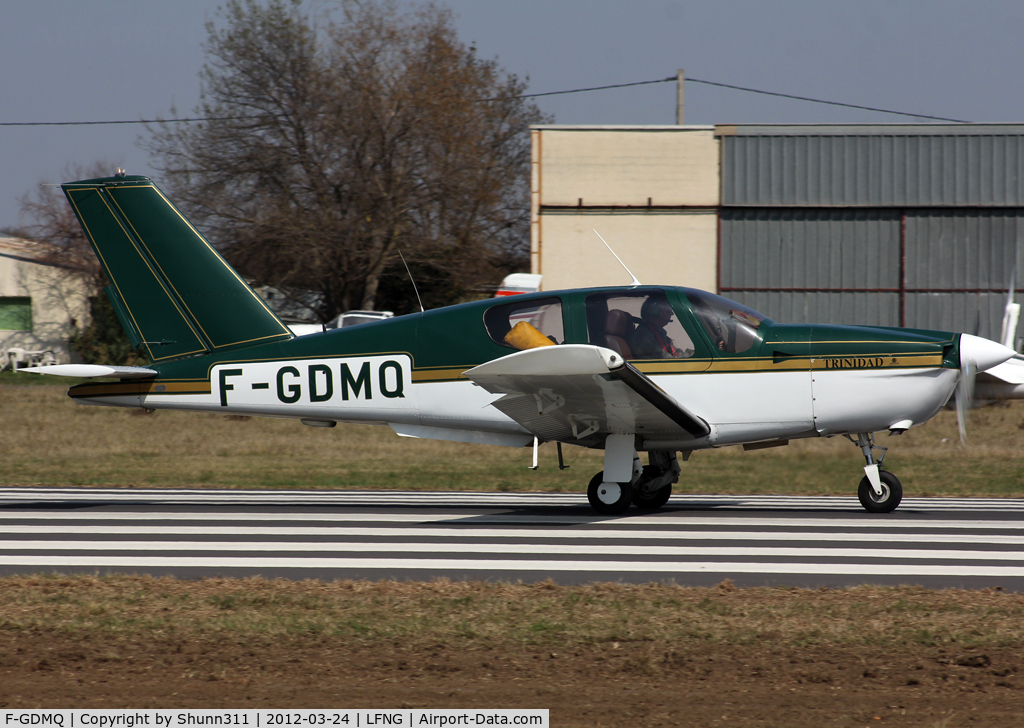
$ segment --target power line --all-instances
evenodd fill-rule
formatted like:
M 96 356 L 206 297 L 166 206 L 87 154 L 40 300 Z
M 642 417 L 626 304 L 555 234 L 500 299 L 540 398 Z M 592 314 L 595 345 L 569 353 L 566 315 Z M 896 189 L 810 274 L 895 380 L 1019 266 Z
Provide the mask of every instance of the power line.
M 963 120 L 885 109 L 825 100 L 801 96 L 755 89 L 693 78 L 685 78 L 685 82 L 690 82 L 726 88 L 759 94 L 780 97 L 809 102 L 897 115 L 958 123 L 972 123 Z M 677 80 L 673 77 L 665 80 Z
M 784 98 L 807 102 L 909 117 L 914 118 L 957 123 L 971 123 L 964 120 L 879 108 L 764 90 L 693 78 L 685 78 L 685 82 L 701 84 L 758 94 Z M 190 117 L 163 119 L 45 122 L 0 122 L 0 126 L 7 127 L 42 126 L 71 126 L 170 123 L 179 123 L 245 120 L 255 118 L 251 116 L 230 116 L 226 117 Z M 521 95 L 512 98 L 533 98 L 589 92 L 669 82 L 676 82 L 677 76 L 671 76 L 666 78 L 644 81 Z M 487 99 L 483 101 L 494 101 L 499 99 Z
M 683 81 L 714 86 L 747 92 L 827 105 L 831 105 L 883 113 L 958 123 L 971 123 L 963 120 L 885 109 L 820 99 L 757 89 L 687 77 Z M 524 95 L 516 98 L 528 98 L 577 93 L 592 91 L 677 81 L 676 75 L 666 78 L 648 81 L 576 89 L 561 91 Z
M 636 82 L 601 86 L 560 91 L 521 95 L 513 98 L 532 98 L 585 92 L 628 87 L 652 84 L 663 83 L 669 81 L 676 81 L 676 76 L 667 78 L 648 81 Z
M 117 120 L 87 121 L 43 122 L 0 122 L 0 126 L 74 126 L 97 125 L 138 124 L 182 122 L 219 121 L 253 119 L 253 116 L 234 116 L 232 117 L 197 117 L 162 119 Z

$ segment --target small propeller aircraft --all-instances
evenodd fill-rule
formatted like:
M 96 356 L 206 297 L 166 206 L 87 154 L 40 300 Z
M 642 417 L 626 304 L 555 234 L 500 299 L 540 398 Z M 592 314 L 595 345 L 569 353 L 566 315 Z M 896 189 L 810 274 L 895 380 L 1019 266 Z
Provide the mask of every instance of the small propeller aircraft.
M 112 284 L 105 289 L 129 338 L 152 360 L 148 367 L 61 365 L 35 369 L 49 374 L 119 380 L 76 385 L 68 395 L 83 404 L 289 417 L 311 426 L 332 427 L 339 422 L 388 424 L 398 435 L 520 447 L 550 442 L 569 444 L 604 450 L 604 469 L 589 482 L 588 499 L 597 513 L 618 515 L 631 506 L 654 510 L 665 504 L 680 473 L 678 454 L 733 444 L 753 449 L 783 445 L 796 438 L 846 436 L 860 448 L 866 463 L 857 494 L 868 512 L 892 512 L 902 499 L 898 477 L 883 469 L 873 432 L 901 433 L 932 418 L 952 397 L 966 407 L 976 376 L 1015 355 L 1009 347 L 968 334 L 879 327 L 779 324 L 737 302 L 690 288 L 639 285 L 530 293 L 457 305 L 317 334 L 295 337 L 148 177 L 117 175 L 61 185 Z M 985 395 L 1012 395 L 1021 384 L 992 378 Z

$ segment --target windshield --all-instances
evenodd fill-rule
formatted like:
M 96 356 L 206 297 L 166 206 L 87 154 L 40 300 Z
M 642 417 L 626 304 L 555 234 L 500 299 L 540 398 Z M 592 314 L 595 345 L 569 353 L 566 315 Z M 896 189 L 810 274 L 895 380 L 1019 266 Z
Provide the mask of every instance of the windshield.
M 742 353 L 752 348 L 760 339 L 759 328 L 767 317 L 743 305 L 717 295 L 693 289 L 685 289 L 685 294 L 691 303 L 693 309 L 717 349 L 727 353 Z

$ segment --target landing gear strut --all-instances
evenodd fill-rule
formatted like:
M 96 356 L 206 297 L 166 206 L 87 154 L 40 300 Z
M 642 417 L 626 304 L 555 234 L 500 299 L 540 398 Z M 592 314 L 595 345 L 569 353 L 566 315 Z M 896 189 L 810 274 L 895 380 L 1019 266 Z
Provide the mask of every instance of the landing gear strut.
M 860 447 L 867 463 L 864 469 L 865 475 L 860 482 L 858 489 L 858 497 L 863 507 L 868 511 L 874 513 L 887 513 L 896 509 L 902 498 L 902 484 L 892 472 L 879 470 L 888 448 L 875 446 L 872 433 L 858 433 L 856 442 L 849 435 L 845 436 Z M 873 454 L 875 449 L 883 451 L 882 457 L 875 461 Z
M 680 471 L 680 467 L 674 452 L 658 451 L 650 451 L 649 456 L 649 464 L 644 467 L 641 475 L 633 490 L 633 504 L 642 509 L 656 510 L 662 507 L 668 500 L 671 494 L 673 483 L 678 482 Z
M 605 442 L 605 470 L 596 474 L 588 485 L 588 499 L 594 510 L 603 515 L 617 515 L 626 511 L 631 503 L 642 509 L 654 510 L 664 506 L 671 494 L 672 484 L 678 481 L 680 468 L 674 452 L 653 451 L 649 455 L 649 465 L 642 466 L 634 448 L 632 436 L 610 435 Z

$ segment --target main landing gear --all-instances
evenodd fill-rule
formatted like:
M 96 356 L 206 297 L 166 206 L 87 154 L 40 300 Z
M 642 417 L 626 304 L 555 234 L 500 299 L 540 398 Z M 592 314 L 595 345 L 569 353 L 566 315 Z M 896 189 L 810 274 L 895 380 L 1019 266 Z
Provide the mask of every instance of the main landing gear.
M 631 468 L 625 473 L 616 473 L 621 479 L 606 479 L 606 472 L 613 472 L 609 465 L 609 447 L 606 442 L 606 469 L 598 473 L 592 478 L 588 487 L 588 499 L 594 510 L 603 515 L 617 515 L 626 511 L 631 504 L 646 510 L 655 510 L 665 505 L 671 494 L 672 484 L 678 481 L 680 468 L 674 452 L 655 451 L 649 452 L 649 464 L 643 467 L 633 448 L 631 436 L 628 445 L 632 460 L 628 464 Z
M 872 433 L 859 433 L 855 441 L 849 434 L 845 437 L 860 447 L 866 460 L 865 475 L 859 483 L 858 497 L 862 506 L 868 511 L 874 513 L 887 513 L 895 510 L 901 501 L 903 493 L 902 486 L 898 478 L 892 472 L 880 470 L 887 448 L 875 446 Z M 882 457 L 875 461 L 873 453 L 876 449 L 882 451 Z

